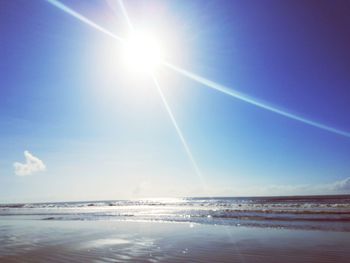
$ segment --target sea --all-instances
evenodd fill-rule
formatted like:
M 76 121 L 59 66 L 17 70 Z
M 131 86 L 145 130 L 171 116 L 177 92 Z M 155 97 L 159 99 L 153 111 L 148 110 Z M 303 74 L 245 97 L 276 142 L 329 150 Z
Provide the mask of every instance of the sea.
M 75 202 L 33 203 L 0 204 L 0 217 L 5 218 L 38 220 L 75 221 L 114 220 L 125 221 L 185 222 L 191 224 L 205 224 L 260 227 L 333 231 L 350 232 L 350 195 L 333 195 L 331 196 L 292 196 L 258 197 L 214 197 L 154 198 L 126 200 L 83 201 Z

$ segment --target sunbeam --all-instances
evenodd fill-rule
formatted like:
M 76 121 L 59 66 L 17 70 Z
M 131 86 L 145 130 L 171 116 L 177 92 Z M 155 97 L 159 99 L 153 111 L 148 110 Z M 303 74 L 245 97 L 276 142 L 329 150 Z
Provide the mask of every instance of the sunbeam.
M 264 109 L 286 117 L 309 125 L 326 131 L 350 138 L 350 133 L 345 131 L 340 130 L 336 128 L 325 125 L 285 111 L 261 102 L 244 94 L 238 92 L 205 78 L 175 66 L 167 62 L 162 63 L 169 68 L 202 84 L 206 86 L 219 91 L 228 95 Z M 124 39 L 116 35 L 88 19 L 77 12 L 68 7 L 57 0 L 46 0 L 46 1 L 65 12 L 69 14 L 90 26 L 111 37 L 119 41 L 124 42 Z M 130 28 L 132 29 L 132 25 L 123 3 L 121 0 L 119 0 L 123 13 L 128 23 Z
M 45 0 L 54 6 L 58 8 L 68 14 L 72 16 L 95 29 L 121 42 L 125 41 L 123 40 L 124 39 L 111 32 L 102 27 L 95 23 L 90 20 L 72 9 L 61 3 L 60 1 L 56 0 Z
M 188 157 L 193 167 L 195 172 L 199 179 L 202 186 L 204 187 L 206 186 L 201 172 L 186 141 L 180 128 L 177 123 L 177 122 L 167 101 L 164 95 L 157 79 L 154 74 L 152 74 L 152 78 L 162 101 L 166 110 L 177 133 Z M 124 16 L 129 26 L 130 30 L 134 31 L 134 29 L 127 11 L 124 5 L 123 0 L 118 0 Z
M 264 103 L 260 102 L 256 99 L 243 94 L 224 86 L 200 76 L 183 69 L 182 69 L 167 62 L 163 62 L 164 65 L 173 70 L 189 78 L 210 88 L 214 89 L 223 93 L 230 96 L 251 104 L 258 107 L 275 113 L 294 120 L 301 122 L 320 129 L 350 138 L 350 133 L 348 132 L 337 129 L 299 116 L 282 110 Z
M 248 103 L 260 108 L 270 111 L 283 116 L 303 123 L 329 132 L 350 138 L 350 133 L 319 123 L 277 108 L 277 107 L 269 105 L 258 100 L 207 79 L 203 77 L 180 68 L 165 61 L 162 61 L 161 64 L 173 70 L 178 73 L 206 86 L 221 92 L 225 94 Z M 153 80 L 156 87 L 177 133 L 183 145 L 187 155 L 194 168 L 195 172 L 200 179 L 203 186 L 205 185 L 201 172 L 185 139 L 169 106 L 157 80 L 153 74 Z M 126 43 L 124 39 L 118 36 L 95 23 L 63 4 L 57 0 L 46 0 L 51 4 L 95 29 L 121 42 Z M 118 0 L 120 6 L 123 14 L 128 24 L 130 30 L 132 33 L 134 29 L 129 16 L 122 0 Z
M 122 0 L 118 0 L 119 4 L 119 5 L 126 20 L 130 30 L 133 30 L 133 26 L 130 19 L 125 7 L 124 2 Z
M 187 155 L 195 171 L 201 182 L 202 186 L 206 187 L 205 186 L 205 183 L 201 172 L 197 164 L 189 147 L 185 139 L 181 130 L 178 125 L 176 120 L 169 105 L 155 76 L 153 76 L 153 80 L 155 85 L 162 100 L 166 110 L 168 113 L 172 123 L 183 145 Z

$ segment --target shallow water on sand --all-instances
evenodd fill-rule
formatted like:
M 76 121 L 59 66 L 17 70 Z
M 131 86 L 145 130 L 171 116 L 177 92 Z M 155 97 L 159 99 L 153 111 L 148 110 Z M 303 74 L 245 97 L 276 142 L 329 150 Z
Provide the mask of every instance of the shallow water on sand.
M 284 229 L 270 228 L 242 227 L 223 225 L 213 225 L 190 223 L 110 221 L 111 220 L 89 221 L 54 221 L 36 220 L 24 217 L 8 216 L 0 218 L 0 262 L 246 262 L 349 262 L 350 254 L 349 246 L 350 242 L 350 233 L 346 232 Z

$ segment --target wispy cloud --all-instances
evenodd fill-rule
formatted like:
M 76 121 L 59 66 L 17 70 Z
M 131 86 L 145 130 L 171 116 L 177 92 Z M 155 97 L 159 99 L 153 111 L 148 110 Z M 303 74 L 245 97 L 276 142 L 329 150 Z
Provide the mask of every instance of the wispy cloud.
M 30 175 L 37 172 L 44 171 L 46 170 L 46 167 L 42 160 L 41 160 L 37 157 L 33 155 L 28 151 L 24 151 L 25 161 L 25 163 L 23 163 L 15 162 L 13 165 L 15 174 L 19 176 L 25 176 Z
M 344 194 L 350 194 L 350 177 L 346 177 L 342 179 L 331 182 L 325 183 L 303 184 L 277 185 L 261 185 L 239 186 L 214 186 L 210 190 L 198 195 L 209 195 L 209 191 L 212 196 L 275 196 L 298 195 L 321 195 Z M 194 189 L 192 192 L 196 192 Z
M 294 185 L 273 185 L 256 189 L 254 190 L 259 192 L 263 195 L 269 194 L 272 195 L 283 195 L 304 194 L 302 195 L 315 194 L 319 195 L 328 194 L 343 194 L 350 193 L 350 177 L 345 178 L 345 179 L 323 184 L 316 184 Z
M 350 177 L 349 177 L 345 179 L 340 181 L 335 182 L 332 186 L 332 189 L 337 192 L 350 192 Z

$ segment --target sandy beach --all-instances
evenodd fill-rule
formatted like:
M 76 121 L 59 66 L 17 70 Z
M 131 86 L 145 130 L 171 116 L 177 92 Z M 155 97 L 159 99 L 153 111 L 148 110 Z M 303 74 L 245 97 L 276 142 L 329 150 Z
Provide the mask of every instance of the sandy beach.
M 246 262 L 347 262 L 350 257 L 348 246 L 350 242 L 350 234 L 346 232 L 282 229 L 184 223 L 153 222 L 113 221 L 40 221 L 21 217 L 10 216 L 0 218 L 0 262 Z

